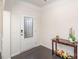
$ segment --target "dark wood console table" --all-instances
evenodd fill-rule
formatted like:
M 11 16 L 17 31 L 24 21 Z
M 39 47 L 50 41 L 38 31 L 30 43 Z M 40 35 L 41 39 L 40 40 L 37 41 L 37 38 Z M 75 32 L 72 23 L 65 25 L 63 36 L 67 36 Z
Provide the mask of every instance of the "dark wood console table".
M 55 44 L 55 51 L 58 51 L 57 50 L 57 45 L 58 43 L 61 44 L 69 46 L 74 48 L 74 59 L 77 59 L 77 41 L 76 43 L 72 43 L 68 41 L 70 40 L 63 39 L 55 40 L 57 39 L 52 39 L 52 54 L 54 54 L 54 42 Z M 57 52 L 55 52 L 55 53 L 56 53 Z

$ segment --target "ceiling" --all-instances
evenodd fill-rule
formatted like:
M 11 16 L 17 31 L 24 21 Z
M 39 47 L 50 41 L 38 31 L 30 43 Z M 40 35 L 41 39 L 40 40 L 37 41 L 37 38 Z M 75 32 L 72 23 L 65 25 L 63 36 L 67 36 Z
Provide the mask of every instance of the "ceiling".
M 41 7 L 53 1 L 54 0 L 22 0 L 30 3 L 31 3 L 40 7 Z
M 41 7 L 47 4 L 52 2 L 53 1 L 55 0 L 6 0 L 5 3 L 5 9 L 8 10 L 6 9 L 11 9 L 13 5 L 15 5 L 16 2 L 22 1 L 30 3 L 35 5 L 39 7 Z

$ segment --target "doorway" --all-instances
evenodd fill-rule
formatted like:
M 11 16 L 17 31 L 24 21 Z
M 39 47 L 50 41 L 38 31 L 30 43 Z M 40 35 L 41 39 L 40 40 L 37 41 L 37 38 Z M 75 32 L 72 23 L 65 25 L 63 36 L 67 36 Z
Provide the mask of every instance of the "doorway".
M 36 35 L 37 33 L 35 31 L 36 27 L 35 23 L 36 25 L 35 18 L 36 17 L 24 15 L 18 14 L 12 14 L 11 17 L 11 55 L 12 57 L 26 51 L 37 46 L 37 41 L 36 37 L 37 39 Z

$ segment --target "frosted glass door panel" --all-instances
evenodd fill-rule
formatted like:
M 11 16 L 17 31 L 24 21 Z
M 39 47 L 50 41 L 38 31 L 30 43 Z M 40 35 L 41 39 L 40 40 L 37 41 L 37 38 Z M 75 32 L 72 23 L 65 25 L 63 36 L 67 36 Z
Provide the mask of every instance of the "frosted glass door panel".
M 24 17 L 24 38 L 29 38 L 33 36 L 33 22 L 32 17 Z

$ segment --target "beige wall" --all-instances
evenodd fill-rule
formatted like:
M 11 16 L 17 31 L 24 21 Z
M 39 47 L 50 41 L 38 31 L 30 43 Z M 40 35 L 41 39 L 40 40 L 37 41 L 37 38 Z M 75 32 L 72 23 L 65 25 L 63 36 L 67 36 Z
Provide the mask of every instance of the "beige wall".
M 2 3 L 3 5 L 2 0 L 0 0 L 0 53 L 1 51 L 1 45 L 2 33 L 3 24 L 2 13 L 2 7 L 3 7 Z
M 74 29 L 76 33 L 76 38 L 77 36 L 77 28 L 78 22 L 77 24 L 78 20 L 77 18 L 78 18 L 77 12 L 78 14 L 77 9 L 77 0 L 56 0 L 54 1 L 50 4 L 47 5 L 43 7 L 41 13 L 41 18 L 42 16 L 41 20 L 40 25 L 41 23 L 40 28 L 41 26 L 40 33 L 41 37 L 40 35 L 40 40 L 41 44 L 51 49 L 52 48 L 52 44 L 51 41 L 52 43 L 51 39 L 55 37 L 57 34 L 62 38 L 68 39 L 69 28 L 73 27 L 73 29 Z M 62 49 L 69 51 L 67 52 L 71 52 L 72 55 L 73 53 L 73 49 L 66 46 L 64 47 L 65 46 L 60 46 L 60 48 L 64 48 Z
M 2 11 L 3 5 L 1 4 L 3 4 L 1 0 L 0 2 L 0 32 L 2 32 L 3 21 L 2 18 Z

